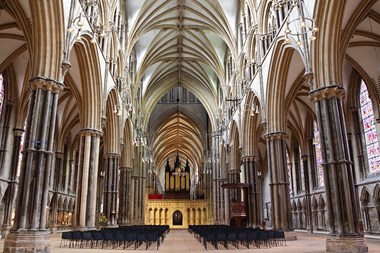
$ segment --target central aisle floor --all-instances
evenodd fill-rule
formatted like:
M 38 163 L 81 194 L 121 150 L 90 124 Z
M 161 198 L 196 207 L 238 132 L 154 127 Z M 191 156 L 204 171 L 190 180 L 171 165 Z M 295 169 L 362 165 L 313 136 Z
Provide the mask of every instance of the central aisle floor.
M 274 252 L 289 253 L 320 253 L 325 252 L 326 235 L 322 234 L 310 234 L 301 232 L 297 232 L 298 241 L 288 241 L 286 246 L 280 246 L 269 248 L 264 248 L 258 249 L 254 247 L 249 249 L 247 249 L 242 246 L 238 249 L 231 247 L 227 249 L 220 245 L 218 251 L 211 246 L 206 250 L 203 245 L 191 234 L 186 229 L 171 229 L 164 242 L 157 252 L 156 245 L 154 245 L 148 249 L 149 252 L 174 253 L 195 253 L 211 251 L 220 253 L 227 252 L 239 252 L 243 253 L 248 252 L 255 252 L 270 253 Z M 93 249 L 85 248 L 80 249 L 79 247 L 74 248 L 60 247 L 61 233 L 51 235 L 51 253 L 101 253 L 134 252 L 133 246 L 123 251 L 122 247 L 113 250 L 111 246 L 106 249 L 96 248 Z M 380 240 L 372 239 L 367 239 L 369 249 L 369 253 L 380 253 Z M 0 252 L 3 252 L 3 247 L 4 239 L 0 239 Z M 143 244 L 137 251 L 146 251 Z

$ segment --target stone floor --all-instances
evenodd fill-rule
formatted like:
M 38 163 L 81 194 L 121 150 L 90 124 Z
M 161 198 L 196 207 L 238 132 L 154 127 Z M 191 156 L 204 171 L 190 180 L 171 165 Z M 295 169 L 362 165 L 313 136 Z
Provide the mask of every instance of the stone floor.
M 259 249 L 255 248 L 248 249 L 240 246 L 238 250 L 232 247 L 226 249 L 220 245 L 218 251 L 219 252 L 260 252 L 269 253 L 273 252 L 290 253 L 316 253 L 325 252 L 325 245 L 326 235 L 322 234 L 312 234 L 301 232 L 297 232 L 298 241 L 288 241 L 286 246 L 280 246 L 269 248 L 263 248 Z M 206 252 L 204 246 L 200 243 L 186 230 L 176 230 L 172 229 L 159 249 L 160 252 L 165 253 L 191 253 Z M 60 247 L 60 238 L 61 234 L 58 233 L 51 236 L 51 253 L 73 253 L 98 252 L 103 253 L 116 252 L 123 252 L 122 247 L 113 250 L 111 246 L 106 249 L 97 248 L 91 249 L 83 249 L 76 248 Z M 366 238 L 370 253 L 380 253 L 380 239 L 370 239 Z M 4 239 L 0 239 L 0 252 L 3 252 L 3 247 Z M 155 245 L 148 249 L 148 251 L 157 251 Z M 146 251 L 142 245 L 137 251 Z M 211 247 L 208 247 L 208 251 L 213 251 L 217 250 Z M 125 250 L 132 251 L 135 250 L 131 247 Z

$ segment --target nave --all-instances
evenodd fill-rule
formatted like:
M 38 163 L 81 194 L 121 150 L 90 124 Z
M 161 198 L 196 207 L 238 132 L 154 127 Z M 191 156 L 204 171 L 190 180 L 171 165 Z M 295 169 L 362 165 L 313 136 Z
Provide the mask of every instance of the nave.
M 264 247 L 260 249 L 254 248 L 247 249 L 243 247 L 239 247 L 239 252 L 255 252 L 270 253 L 274 252 L 289 253 L 318 253 L 325 252 L 325 246 L 326 235 L 315 233 L 313 234 L 297 231 L 297 241 L 287 241 L 287 246 L 280 246 L 268 248 Z M 189 233 L 187 229 L 171 229 L 164 242 L 160 247 L 158 251 L 162 253 L 196 253 L 210 251 L 217 251 L 213 247 L 204 248 L 203 244 L 198 241 L 193 235 Z M 116 249 L 109 247 L 105 249 L 87 249 L 60 247 L 61 237 L 61 233 L 51 234 L 50 240 L 51 244 L 51 253 L 84 253 L 88 252 L 105 253 L 115 253 L 129 251 L 127 252 L 134 251 L 133 247 L 123 251 L 122 247 Z M 369 252 L 380 252 L 380 238 L 374 239 L 366 238 L 367 244 L 369 248 Z M 230 247 L 224 250 L 223 246 L 219 246 L 217 252 L 236 252 L 236 248 Z M 0 239 L 0 253 L 2 253 L 4 239 Z M 146 251 L 144 247 L 139 247 L 136 251 Z M 157 251 L 155 247 L 150 247 L 147 251 Z

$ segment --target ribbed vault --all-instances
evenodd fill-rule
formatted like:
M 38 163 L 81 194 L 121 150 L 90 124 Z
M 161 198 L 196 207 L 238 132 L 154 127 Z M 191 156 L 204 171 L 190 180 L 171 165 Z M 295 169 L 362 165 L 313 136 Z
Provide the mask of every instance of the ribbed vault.
M 204 147 L 204 137 L 200 131 L 199 127 L 195 121 L 184 112 L 178 110 L 163 119 L 155 131 L 152 148 L 155 152 L 153 158 L 156 163 L 156 168 L 163 168 L 168 158 L 172 162 L 178 152 L 181 164 L 186 164 L 186 160 L 189 159 L 189 164 L 191 168 L 197 168 L 201 165 L 199 163 L 202 159 Z
M 135 90 L 140 92 L 142 108 L 144 108 L 142 119 L 144 131 L 155 134 L 148 145 L 152 151 L 153 163 L 156 169 L 161 170 L 169 159 L 170 164 L 178 154 L 182 165 L 188 160 L 194 176 L 197 169 L 203 166 L 204 153 L 206 148 L 205 133 L 213 128 L 217 118 L 220 97 L 218 93 L 226 88 L 225 68 L 225 60 L 229 54 L 236 59 L 236 50 L 235 27 L 230 26 L 236 22 L 236 18 L 238 5 L 220 1 L 159 0 L 155 1 L 127 2 L 129 30 L 129 39 L 127 46 L 127 53 L 133 53 L 136 70 L 135 83 Z M 157 113 L 156 106 L 163 96 L 178 86 L 182 87 L 196 96 L 203 106 L 202 110 L 207 112 L 207 119 L 195 114 L 187 113 L 183 110 L 176 110 L 168 112 L 162 112 L 159 122 L 150 122 L 152 113 Z M 211 125 L 203 126 L 198 121 L 206 120 Z M 152 129 L 147 129 L 149 125 Z

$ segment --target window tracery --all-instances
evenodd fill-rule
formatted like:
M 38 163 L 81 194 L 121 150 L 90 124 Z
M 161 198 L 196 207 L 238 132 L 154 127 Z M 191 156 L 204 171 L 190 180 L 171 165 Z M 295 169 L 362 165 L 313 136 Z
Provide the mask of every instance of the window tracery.
M 362 125 L 365 139 L 364 137 L 369 169 L 369 174 L 380 172 L 380 150 L 378 142 L 378 138 L 376 130 L 376 121 L 374 117 L 372 102 L 369 95 L 366 84 L 363 80 L 360 87 L 360 110 L 362 121 Z
M 1 115 L 3 110 L 4 98 L 4 79 L 2 74 L 0 72 L 0 117 Z
M 314 121 L 314 137 L 313 142 L 315 154 L 315 162 L 317 174 L 317 181 L 318 187 L 323 187 L 324 185 L 324 181 L 322 161 L 322 155 L 320 141 L 320 133 L 318 129 L 318 126 L 316 121 Z

